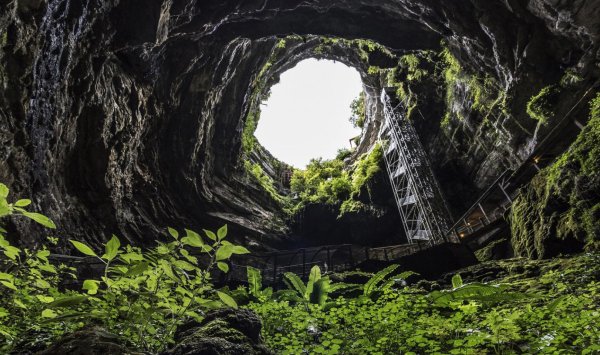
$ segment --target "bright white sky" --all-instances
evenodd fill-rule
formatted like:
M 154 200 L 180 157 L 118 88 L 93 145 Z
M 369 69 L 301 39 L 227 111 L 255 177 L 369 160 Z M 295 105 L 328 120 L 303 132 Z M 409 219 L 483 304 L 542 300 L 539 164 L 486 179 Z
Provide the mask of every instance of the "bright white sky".
M 278 159 L 295 167 L 304 169 L 310 159 L 321 157 L 328 159 L 334 158 L 339 148 L 349 148 L 349 140 L 360 134 L 360 130 L 353 127 L 349 120 L 351 114 L 350 105 L 353 99 L 357 97 L 362 90 L 362 84 L 359 73 L 354 69 L 341 63 L 326 60 L 306 59 L 293 68 L 283 73 L 280 78 L 280 83 L 271 87 L 271 96 L 261 108 L 261 114 L 255 135 L 261 144 Z

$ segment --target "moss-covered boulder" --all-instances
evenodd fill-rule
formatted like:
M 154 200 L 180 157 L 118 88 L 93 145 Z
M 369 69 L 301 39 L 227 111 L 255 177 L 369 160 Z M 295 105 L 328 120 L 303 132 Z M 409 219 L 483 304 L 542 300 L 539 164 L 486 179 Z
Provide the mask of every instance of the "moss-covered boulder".
M 209 313 L 202 322 L 191 321 L 179 327 L 175 335 L 175 341 L 177 345 L 173 348 L 163 353 L 163 355 L 190 355 L 194 354 L 213 355 L 232 355 L 273 354 L 262 343 L 260 333 L 262 326 L 260 318 L 253 311 L 242 309 L 238 310 L 230 309 L 221 309 Z
M 584 249 L 597 249 L 599 245 L 600 225 L 600 93 L 591 101 L 591 113 L 590 120 L 571 147 L 552 165 L 542 170 L 520 194 L 513 203 L 511 214 L 512 243 L 516 255 L 532 258 L 547 258 L 563 253 L 575 252 Z
M 67 335 L 43 351 L 37 352 L 30 352 L 23 349 L 17 353 L 22 354 L 36 353 L 42 355 L 62 354 L 77 355 L 111 355 L 134 354 L 142 354 L 142 353 L 134 351 L 125 346 L 126 341 L 114 334 L 108 332 L 103 328 L 95 326 L 91 326 L 82 329 L 76 332 Z

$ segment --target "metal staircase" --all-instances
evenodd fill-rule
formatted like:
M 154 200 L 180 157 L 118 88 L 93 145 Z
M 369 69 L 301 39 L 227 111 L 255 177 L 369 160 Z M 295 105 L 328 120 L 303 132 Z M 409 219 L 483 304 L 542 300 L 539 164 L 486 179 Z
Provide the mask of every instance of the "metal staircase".
M 449 227 L 448 218 L 448 211 L 422 145 L 413 126 L 398 109 L 404 104 L 400 102 L 394 107 L 390 97 L 384 89 L 381 98 L 384 108 L 385 119 L 379 134 L 380 141 L 388 143 L 384 151 L 384 156 L 395 198 L 409 243 L 424 243 L 431 246 L 445 242 L 458 242 L 457 238 L 452 235 L 448 236 Z

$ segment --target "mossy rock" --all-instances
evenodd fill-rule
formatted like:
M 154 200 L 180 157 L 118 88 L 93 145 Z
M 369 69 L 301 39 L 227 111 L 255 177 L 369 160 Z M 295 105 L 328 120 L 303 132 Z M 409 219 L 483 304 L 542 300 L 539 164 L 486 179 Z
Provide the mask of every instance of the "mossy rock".
M 41 355 L 61 354 L 78 355 L 111 355 L 134 354 L 143 354 L 132 350 L 125 346 L 126 341 L 100 327 L 95 326 L 91 326 L 67 335 L 46 349 L 35 353 Z M 23 352 L 19 351 L 20 354 L 29 353 L 28 351 Z
M 511 242 L 516 255 L 531 258 L 547 258 L 563 254 L 597 249 L 599 244 L 600 228 L 600 202 L 597 198 L 600 194 L 600 121 L 600 93 L 591 102 L 590 120 L 570 148 L 552 165 L 542 170 L 521 192 L 512 205 L 510 219 L 512 237 Z
M 191 321 L 179 327 L 175 335 L 175 341 L 177 345 L 173 348 L 163 353 L 163 355 L 190 355 L 194 354 L 221 355 L 272 354 L 262 343 L 260 333 L 262 326 L 261 320 L 254 312 L 244 309 L 221 309 L 209 313 L 202 322 Z

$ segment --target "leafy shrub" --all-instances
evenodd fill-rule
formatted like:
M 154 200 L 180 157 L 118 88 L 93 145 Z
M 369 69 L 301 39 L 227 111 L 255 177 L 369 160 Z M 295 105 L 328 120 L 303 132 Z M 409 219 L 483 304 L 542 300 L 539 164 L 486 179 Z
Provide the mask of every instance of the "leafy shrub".
M 97 278 L 83 280 L 77 287 L 65 290 L 64 285 L 78 283 L 74 269 L 61 264 L 57 266 L 51 262 L 49 249 L 44 245 L 32 250 L 16 248 L 0 234 L 0 249 L 7 258 L 0 260 L 0 336 L 4 340 L 0 345 L 0 352 L 8 352 L 24 339 L 31 339 L 28 343 L 47 343 L 67 332 L 71 332 L 92 322 L 126 338 L 137 348 L 149 351 L 160 350 L 172 342 L 176 327 L 187 319 L 201 320 L 205 311 L 223 306 L 238 307 L 227 291 L 214 289 L 212 282 L 215 267 L 226 273 L 229 268 L 227 262 L 232 255 L 249 253 L 247 249 L 226 241 L 227 227 L 223 226 L 215 233 L 205 229 L 204 237 L 188 229 L 181 238 L 176 230 L 169 228 L 170 242 L 157 242 L 157 247 L 147 251 L 128 245 L 122 246 L 118 237 L 114 236 L 105 244 L 102 254 L 80 241 L 70 240 L 74 247 L 81 253 L 96 260 L 103 265 L 103 273 Z M 55 224 L 43 215 L 26 211 L 22 207 L 29 205 L 29 200 L 20 200 L 12 204 L 7 203 L 8 189 L 0 184 L 0 204 L 3 216 L 19 213 L 53 229 Z
M 541 89 L 539 93 L 533 96 L 527 104 L 527 112 L 529 116 L 533 119 L 542 123 L 546 123 L 551 117 L 555 115 L 554 108 L 558 94 L 558 90 L 556 86 L 548 86 Z
M 358 97 L 352 101 L 350 107 L 352 116 L 348 119 L 354 127 L 363 128 L 365 123 L 366 117 L 366 109 L 365 105 L 366 95 L 362 90 Z

